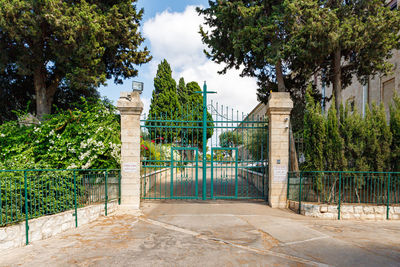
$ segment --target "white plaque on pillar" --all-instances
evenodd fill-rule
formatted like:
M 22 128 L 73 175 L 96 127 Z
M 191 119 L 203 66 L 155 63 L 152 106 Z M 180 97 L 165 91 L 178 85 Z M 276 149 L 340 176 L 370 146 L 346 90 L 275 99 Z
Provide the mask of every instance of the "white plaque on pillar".
M 123 171 L 126 172 L 132 173 L 137 171 L 137 164 L 135 163 L 124 163 L 123 166 Z
M 285 182 L 287 178 L 287 166 L 278 165 L 274 165 L 273 168 L 273 181 L 276 182 Z

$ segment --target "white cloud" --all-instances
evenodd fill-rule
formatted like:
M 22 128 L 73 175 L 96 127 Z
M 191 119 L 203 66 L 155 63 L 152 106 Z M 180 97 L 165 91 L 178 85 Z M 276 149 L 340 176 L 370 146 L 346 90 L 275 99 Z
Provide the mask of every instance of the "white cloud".
M 224 67 L 207 59 L 203 52 L 206 46 L 202 43 L 199 31 L 199 27 L 203 22 L 203 18 L 198 15 L 194 6 L 187 6 L 184 12 L 179 13 L 166 10 L 144 23 L 143 30 L 144 35 L 150 43 L 153 57 L 151 68 L 151 73 L 154 77 L 156 73 L 157 65 L 164 57 L 169 62 L 173 71 L 173 76 L 177 81 L 180 77 L 184 77 L 186 82 L 197 81 L 202 87 L 203 81 L 207 81 L 208 90 L 217 91 L 217 95 L 210 95 L 211 99 L 236 110 L 247 113 L 251 111 L 257 104 L 256 89 L 257 87 L 255 78 L 243 78 L 239 76 L 240 70 L 230 70 L 226 75 L 220 75 L 216 73 Z
M 151 99 L 143 96 L 142 94 L 141 99 L 143 103 L 144 107 L 144 108 L 142 112 L 143 115 L 146 116 L 148 115 L 150 107 L 151 101 Z

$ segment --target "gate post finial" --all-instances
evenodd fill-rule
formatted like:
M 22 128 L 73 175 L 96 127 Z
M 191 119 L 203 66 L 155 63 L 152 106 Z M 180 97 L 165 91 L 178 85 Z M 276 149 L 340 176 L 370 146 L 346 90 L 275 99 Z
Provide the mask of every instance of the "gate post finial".
M 140 209 L 140 117 L 143 110 L 143 104 L 140 99 L 140 95 L 138 91 L 131 92 L 122 92 L 117 102 L 117 107 L 120 112 L 121 118 L 121 188 L 121 207 L 134 211 Z
M 268 143 L 269 151 L 268 159 L 269 169 L 269 186 L 268 197 L 269 205 L 273 208 L 286 208 L 287 202 L 287 175 L 289 167 L 289 130 L 290 114 L 293 107 L 293 102 L 290 97 L 290 94 L 286 92 L 271 92 L 270 95 L 267 106 L 267 111 L 269 130 L 269 145 Z

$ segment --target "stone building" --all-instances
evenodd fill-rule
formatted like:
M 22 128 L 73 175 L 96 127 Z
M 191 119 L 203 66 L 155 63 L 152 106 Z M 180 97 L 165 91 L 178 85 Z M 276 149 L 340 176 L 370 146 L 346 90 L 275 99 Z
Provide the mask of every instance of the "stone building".
M 370 105 L 374 102 L 378 104 L 383 103 L 385 107 L 387 118 L 389 118 L 389 107 L 395 91 L 400 95 L 400 51 L 394 49 L 392 58 L 388 60 L 394 65 L 394 67 L 391 73 L 387 75 L 377 75 L 374 77 L 371 76 L 366 84 L 361 84 L 356 77 L 353 77 L 353 81 L 351 85 L 343 90 L 342 91 L 342 99 L 344 105 L 347 101 L 350 104 L 351 108 L 356 108 L 364 117 L 366 105 Z M 323 96 L 330 97 L 332 94 L 332 86 L 327 87 L 323 85 L 319 78 L 317 78 L 317 87 Z M 398 7 L 398 0 L 391 0 L 387 5 L 394 9 Z M 331 102 L 327 103 L 322 103 L 323 110 L 328 110 Z

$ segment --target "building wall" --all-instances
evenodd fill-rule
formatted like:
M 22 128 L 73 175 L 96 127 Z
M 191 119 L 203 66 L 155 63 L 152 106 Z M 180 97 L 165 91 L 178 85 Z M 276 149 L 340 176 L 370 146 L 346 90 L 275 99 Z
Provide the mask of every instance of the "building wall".
M 385 106 L 388 119 L 389 117 L 389 106 L 392 101 L 393 95 L 395 90 L 399 96 L 400 94 L 400 51 L 394 50 L 392 58 L 388 60 L 394 65 L 393 71 L 387 75 L 377 75 L 374 77 L 371 76 L 365 90 L 363 88 L 364 86 L 358 81 L 356 77 L 353 77 L 353 81 L 351 85 L 343 90 L 342 91 L 342 96 L 343 104 L 354 101 L 354 107 L 363 115 L 363 98 L 370 107 L 372 103 L 380 104 L 382 101 Z M 326 97 L 330 97 L 332 94 L 332 87 L 330 86 L 325 88 L 325 93 Z M 323 91 L 323 86 L 320 78 L 317 79 L 319 89 L 322 94 Z M 325 110 L 328 110 L 331 104 L 331 101 L 325 105 Z

